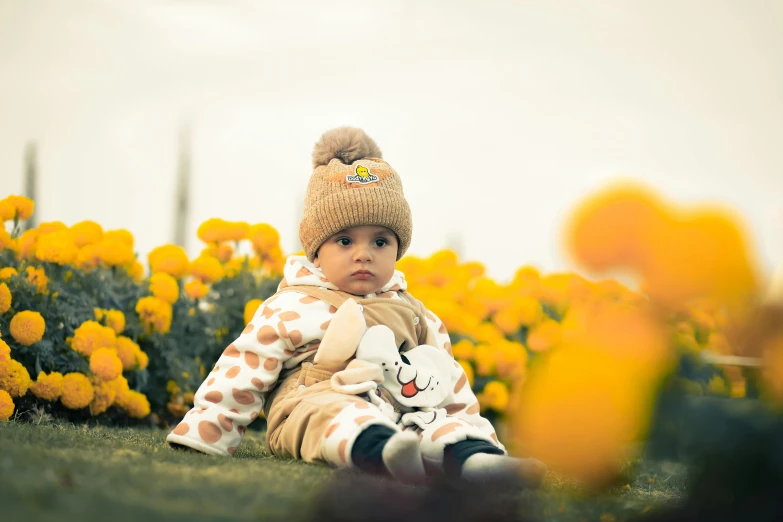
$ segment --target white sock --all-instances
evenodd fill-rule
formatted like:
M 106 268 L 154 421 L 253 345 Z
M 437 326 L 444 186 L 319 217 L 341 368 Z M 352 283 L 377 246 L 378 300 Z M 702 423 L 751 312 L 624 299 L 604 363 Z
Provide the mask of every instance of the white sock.
M 481 453 L 477 453 L 467 458 L 462 467 L 461 476 L 467 480 L 479 482 L 489 482 L 507 480 L 522 480 L 526 486 L 534 488 L 540 486 L 548 467 L 542 462 L 533 458 L 522 459 L 500 455 Z
M 382 451 L 382 459 L 386 468 L 394 478 L 404 483 L 413 484 L 422 482 L 425 477 L 425 473 L 420 448 L 420 440 L 417 434 L 411 431 L 399 432 L 390 437 Z

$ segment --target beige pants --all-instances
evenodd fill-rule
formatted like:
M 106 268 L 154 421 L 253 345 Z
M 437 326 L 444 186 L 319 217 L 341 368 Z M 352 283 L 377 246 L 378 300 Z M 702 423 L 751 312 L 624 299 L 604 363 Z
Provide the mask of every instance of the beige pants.
M 350 452 L 356 437 L 366 428 L 375 424 L 381 424 L 399 430 L 397 426 L 382 414 L 378 408 L 362 398 L 333 391 L 330 381 L 333 372 L 319 369 L 305 362 L 300 371 L 288 377 L 282 382 L 275 395 L 271 397 L 269 410 L 267 414 L 267 445 L 275 456 L 298 458 L 308 462 L 325 462 L 339 466 L 351 466 Z

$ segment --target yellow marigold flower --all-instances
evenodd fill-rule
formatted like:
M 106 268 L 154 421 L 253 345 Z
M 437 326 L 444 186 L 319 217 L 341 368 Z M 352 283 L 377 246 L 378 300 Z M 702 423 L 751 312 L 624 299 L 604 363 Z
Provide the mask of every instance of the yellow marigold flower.
M 14 219 L 16 211 L 15 207 L 6 199 L 2 199 L 4 200 L 0 200 L 0 222 L 3 222 Z
M 110 381 L 116 378 L 121 374 L 123 367 L 122 361 L 119 358 L 115 350 L 110 348 L 99 348 L 94 351 L 90 357 L 90 371 L 104 381 Z
M 517 315 L 521 325 L 530 327 L 540 322 L 545 317 L 540 303 L 535 298 L 527 296 L 516 299 L 512 308 Z
M 38 227 L 39 236 L 45 235 L 60 231 L 67 230 L 68 228 L 63 222 L 59 221 L 52 221 L 50 222 L 45 222 L 41 223 Z
M 132 247 L 123 242 L 116 240 L 107 240 L 105 239 L 97 244 L 97 253 L 102 263 L 106 266 L 112 267 L 115 266 L 125 266 L 134 262 L 136 257 Z
M 147 368 L 149 361 L 148 355 L 140 350 L 136 352 L 136 359 L 139 370 L 143 370 Z
M 166 388 L 167 392 L 171 395 L 176 395 L 180 393 L 180 389 L 176 382 L 173 380 L 168 380 Z
M 15 275 L 19 274 L 18 273 L 16 269 L 12 267 L 7 267 L 0 269 L 0 280 L 5 280 L 9 279 Z
M 483 408 L 488 408 L 500 412 L 504 412 L 508 406 L 509 402 L 509 391 L 506 385 L 499 381 L 489 381 L 486 385 L 480 395 L 479 401 Z
M 104 412 L 114 403 L 116 396 L 116 392 L 114 386 L 109 382 L 102 381 L 97 378 L 93 384 L 94 396 L 90 404 L 90 413 L 92 416 L 96 416 Z
M 0 421 L 6 421 L 10 418 L 13 413 L 14 409 L 14 404 L 12 399 L 10 395 L 4 390 L 0 390 Z
M 492 344 L 506 340 L 503 334 L 494 324 L 487 322 L 480 324 L 469 333 L 476 342 Z
M 453 345 L 452 349 L 452 353 L 455 359 L 469 361 L 473 359 L 474 353 L 474 347 L 473 343 L 466 339 L 463 339 Z
M 524 346 L 518 342 L 503 341 L 496 345 L 495 361 L 497 377 L 512 382 L 524 375 L 528 357 Z
M 0 283 L 0 314 L 7 312 L 10 308 L 12 301 L 12 296 L 10 291 L 6 283 Z
M 66 374 L 63 378 L 63 389 L 61 397 L 61 401 L 63 405 L 70 409 L 80 409 L 89 405 L 92 401 L 94 397 L 94 389 L 88 378 L 84 374 L 74 372 Z
M 172 309 L 171 304 L 157 297 L 151 296 L 142 298 L 137 302 L 136 311 L 145 330 L 145 333 L 158 332 L 164 334 L 168 333 L 170 329 L 172 317 Z
M 117 355 L 122 363 L 123 370 L 128 371 L 134 369 L 137 363 L 137 352 L 140 352 L 140 347 L 134 341 L 127 337 L 123 336 L 117 336 L 116 343 L 116 349 Z
M 261 253 L 266 252 L 274 248 L 279 246 L 280 238 L 278 231 L 270 225 L 265 223 L 260 223 L 250 227 L 247 237 L 251 242 L 256 252 Z
M 28 266 L 25 271 L 27 280 L 32 284 L 36 285 L 36 289 L 37 293 L 41 294 L 47 292 L 48 282 L 48 278 L 43 267 L 33 268 L 35 267 Z
M 179 297 L 180 289 L 177 280 L 169 274 L 162 272 L 155 273 L 149 278 L 150 286 L 150 290 L 154 296 L 172 304 L 176 302 Z
M 81 248 L 77 254 L 76 265 L 83 270 L 88 271 L 97 267 L 101 261 L 99 253 L 99 244 L 89 244 Z
M 29 346 L 41 340 L 45 330 L 45 322 L 40 313 L 33 311 L 23 311 L 15 314 L 11 320 L 10 325 L 10 331 L 12 336 L 16 341 L 25 346 Z
M 81 248 L 89 244 L 94 244 L 100 242 L 103 237 L 103 228 L 97 222 L 86 220 L 75 224 L 69 228 L 73 236 L 77 248 Z
M 31 383 L 29 374 L 25 367 L 19 362 L 11 359 L 8 363 L 4 363 L 3 367 L 0 367 L 0 389 L 4 389 L 13 397 L 20 397 L 25 395 Z
M 223 220 L 219 218 L 212 218 L 203 222 L 199 227 L 197 231 L 197 236 L 203 241 L 207 243 L 217 243 L 225 241 L 238 241 L 246 238 L 250 227 L 247 223 L 241 222 L 231 222 Z
M 495 356 L 493 348 L 487 344 L 480 344 L 476 346 L 474 353 L 474 361 L 476 365 L 476 373 L 481 376 L 488 376 L 493 373 L 495 366 Z
M 195 280 L 190 281 L 184 285 L 184 290 L 187 296 L 192 299 L 200 299 L 204 297 L 209 292 L 209 287 L 197 279 L 193 279 Z
M 210 256 L 201 256 L 201 257 L 194 259 L 189 268 L 190 274 L 199 279 L 205 283 L 213 283 L 220 280 L 224 275 L 224 270 L 222 265 L 217 258 Z
M 14 240 L 6 230 L 3 224 L 0 228 L 0 253 L 7 248 L 13 248 Z
M 148 260 L 152 273 L 164 272 L 178 279 L 184 276 L 187 272 L 189 261 L 188 257 L 183 248 L 179 246 L 171 244 L 167 244 L 153 249 L 148 255 Z
M 0 339 L 0 364 L 10 361 L 10 348 L 6 342 Z
M 14 214 L 10 219 L 18 218 L 20 220 L 25 220 L 31 218 L 34 208 L 34 202 L 30 199 L 26 197 L 17 195 L 10 195 L 5 200 L 14 210 Z
M 493 323 L 505 334 L 511 335 L 517 332 L 521 326 L 521 322 L 518 314 L 513 307 L 505 307 L 494 314 L 493 319 Z
M 144 267 L 140 262 L 136 261 L 131 264 L 126 266 L 126 270 L 128 274 L 135 282 L 139 283 L 143 279 L 144 273 Z
M 132 249 L 134 246 L 134 237 L 131 232 L 125 229 L 116 229 L 104 232 L 103 239 L 106 241 L 114 241 L 122 243 L 128 246 Z
M 527 338 L 527 345 L 529 349 L 535 352 L 540 352 L 548 350 L 557 345 L 560 341 L 561 335 L 560 324 L 555 321 L 549 319 L 544 321 L 529 332 Z
M 36 258 L 42 261 L 55 263 L 61 265 L 73 264 L 76 260 L 78 255 L 78 250 L 70 230 L 63 230 L 47 234 L 39 237 L 35 252 Z
M 107 382 L 114 390 L 117 396 L 129 391 L 129 386 L 125 377 L 121 376 L 111 381 Z
M 472 387 L 474 382 L 474 371 L 470 363 L 464 360 L 458 359 L 457 361 L 460 365 L 465 373 L 468 380 L 468 384 Z
M 30 259 L 34 256 L 37 246 L 38 238 L 40 233 L 38 229 L 28 229 L 19 236 L 17 245 L 18 249 L 17 256 L 21 259 Z
M 234 249 L 230 243 L 224 242 L 222 243 L 213 243 L 203 249 L 200 255 L 203 256 L 213 256 L 223 263 L 229 262 L 234 252 Z
M 246 325 L 250 323 L 256 312 L 263 301 L 259 299 L 252 299 L 245 304 L 244 311 L 244 322 Z
M 122 311 L 118 310 L 107 310 L 98 308 L 94 308 L 95 317 L 97 321 L 105 320 L 105 324 L 114 330 L 118 335 L 125 329 L 126 323 L 125 317 Z
M 116 335 L 113 329 L 107 326 L 104 326 L 95 321 L 84 321 L 74 332 L 74 336 L 71 342 L 71 347 L 78 353 L 86 357 L 90 357 L 95 350 L 102 348 L 115 348 L 116 344 Z
M 150 414 L 150 407 L 149 402 L 145 395 L 135 391 L 127 390 L 116 394 L 115 403 L 124 410 L 132 418 L 142 419 Z
M 59 398 L 62 394 L 63 376 L 60 372 L 53 372 L 47 375 L 43 372 L 40 372 L 35 382 L 30 387 L 30 389 L 34 395 L 38 398 L 49 401 L 53 401 Z

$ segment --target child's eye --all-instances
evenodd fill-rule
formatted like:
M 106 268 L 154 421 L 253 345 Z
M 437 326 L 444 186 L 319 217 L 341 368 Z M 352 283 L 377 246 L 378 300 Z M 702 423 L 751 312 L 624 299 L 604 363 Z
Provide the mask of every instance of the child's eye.
M 337 241 L 337 243 L 343 246 L 349 246 L 350 244 L 350 239 L 348 238 L 339 238 Z
M 378 247 L 382 247 L 389 243 L 388 242 L 388 241 L 384 239 L 376 239 L 376 246 Z

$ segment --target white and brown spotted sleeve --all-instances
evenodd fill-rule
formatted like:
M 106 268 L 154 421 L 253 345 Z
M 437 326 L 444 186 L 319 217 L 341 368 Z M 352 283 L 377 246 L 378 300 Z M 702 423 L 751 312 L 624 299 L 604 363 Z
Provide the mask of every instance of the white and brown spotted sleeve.
M 484 436 L 488 438 L 501 449 L 506 450 L 500 442 L 492 425 L 487 419 L 480 415 L 480 405 L 468 382 L 467 376 L 460 364 L 453 360 L 451 367 L 451 390 L 444 400 L 438 407 L 445 409 L 449 417 L 455 417 L 476 427 Z M 432 312 L 427 309 L 426 314 L 427 325 L 435 334 L 436 346 L 445 350 L 453 357 L 448 332 L 442 321 Z
M 193 407 L 167 437 L 169 443 L 183 445 L 202 452 L 225 456 L 232 455 L 238 446 L 248 424 L 258 416 L 270 391 L 283 368 L 294 366 L 317 348 L 333 313 L 331 305 L 295 292 L 283 292 L 272 297 L 263 303 L 239 337 L 227 347 L 195 394 Z

